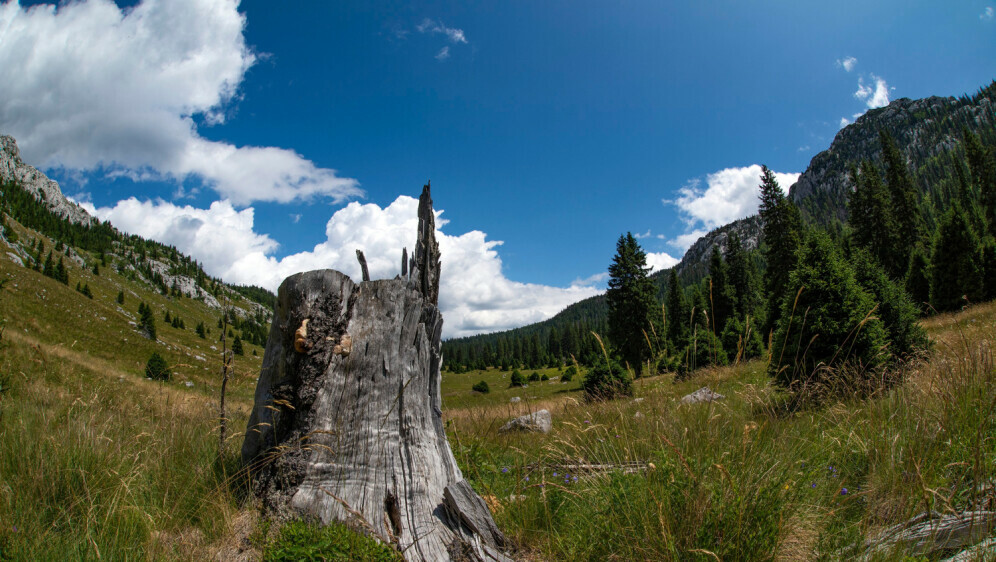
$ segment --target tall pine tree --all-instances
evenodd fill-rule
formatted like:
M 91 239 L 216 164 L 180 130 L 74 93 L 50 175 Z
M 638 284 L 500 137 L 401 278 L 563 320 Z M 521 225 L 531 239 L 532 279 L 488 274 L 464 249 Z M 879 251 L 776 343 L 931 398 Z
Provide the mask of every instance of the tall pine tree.
M 852 229 L 852 241 L 854 245 L 868 251 L 893 279 L 902 278 L 906 271 L 906 266 L 896 259 L 897 247 L 899 243 L 897 226 L 890 208 L 890 196 L 881 180 L 878 168 L 869 160 L 863 160 L 859 174 L 857 168 L 850 169 L 855 188 L 849 198 L 848 204 L 849 222 Z
M 766 166 L 762 166 L 759 213 L 763 224 L 762 236 L 766 247 L 765 255 L 767 266 L 765 273 L 765 290 L 767 294 L 768 304 L 764 333 L 768 333 L 776 325 L 781 313 L 781 302 L 785 294 L 790 274 L 796 263 L 795 253 L 798 248 L 802 226 L 798 208 L 786 198 L 774 175 Z
M 996 235 L 996 160 L 991 152 L 984 147 L 978 137 L 966 127 L 963 131 L 964 146 L 973 182 L 978 190 L 986 218 L 988 222 L 989 233 Z
M 709 295 L 711 315 L 710 320 L 713 332 L 718 335 L 723 329 L 727 320 L 733 313 L 733 301 L 728 280 L 728 268 L 721 255 L 718 245 L 714 245 L 710 258 L 710 272 L 711 290 Z
M 647 338 L 653 332 L 652 323 L 657 323 L 658 309 L 653 282 L 647 277 L 650 269 L 646 264 L 646 255 L 630 232 L 618 238 L 617 251 L 609 268 L 609 287 L 606 295 L 608 307 L 609 338 L 619 354 L 639 376 L 642 372 L 643 362 L 651 356 Z
M 674 267 L 670 271 L 668 286 L 665 300 L 666 316 L 666 335 L 667 347 L 672 353 L 684 348 L 687 343 L 689 312 L 684 295 Z
M 896 261 L 894 267 L 887 269 L 904 273 L 907 269 L 910 255 L 915 244 L 923 240 L 926 234 L 926 230 L 918 201 L 919 194 L 914 184 L 905 159 L 900 152 L 890 134 L 884 128 L 880 133 L 880 142 L 886 167 L 886 182 L 892 207 L 892 213 L 895 218 L 896 236 L 901 243 L 895 245 L 895 251 L 892 259 Z

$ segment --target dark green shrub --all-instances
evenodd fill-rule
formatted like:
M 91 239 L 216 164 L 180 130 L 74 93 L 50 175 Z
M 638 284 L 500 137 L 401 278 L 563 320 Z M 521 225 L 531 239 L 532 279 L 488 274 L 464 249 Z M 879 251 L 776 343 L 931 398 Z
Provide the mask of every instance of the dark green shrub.
M 520 387 L 524 385 L 526 381 L 524 376 L 517 369 L 512 372 L 510 379 L 510 383 L 509 387 Z
M 538 372 L 534 372 L 529 375 L 528 380 L 530 382 L 537 382 L 541 380 L 541 378 Z
M 706 329 L 697 328 L 690 337 L 690 342 L 684 351 L 683 356 L 686 370 L 690 372 L 696 369 L 714 365 L 724 365 L 728 363 L 728 358 L 718 337 Z
M 240 356 L 244 355 L 244 351 L 243 344 L 239 336 L 235 336 L 232 345 L 232 349 L 233 353 Z
M 586 398 L 591 401 L 607 400 L 622 396 L 631 396 L 633 392 L 632 379 L 627 371 L 615 360 L 608 363 L 601 362 L 589 370 L 583 381 L 582 385 Z
M 150 357 L 147 363 L 145 372 L 147 377 L 151 378 L 152 380 L 169 381 L 171 377 L 171 372 L 166 360 L 155 351 Z
M 541 381 L 548 381 L 550 378 L 547 374 L 543 374 L 540 378 Z
M 720 338 L 723 347 L 731 361 L 739 357 L 741 361 L 752 359 L 761 356 L 763 352 L 763 342 L 755 321 L 751 317 L 749 326 L 736 317 L 730 317 L 722 331 Z
M 577 369 L 573 364 L 565 370 L 561 376 L 561 382 L 563 383 L 572 382 L 573 378 L 577 373 Z
M 984 268 L 982 251 L 978 237 L 972 228 L 966 215 L 957 202 L 942 218 L 934 238 L 931 264 L 930 303 L 938 311 L 947 311 L 958 310 L 966 304 L 980 302 L 984 294 L 983 289 Z
M 482 380 L 477 383 L 473 385 L 472 390 L 478 392 L 486 394 L 490 392 L 489 386 L 487 382 Z
M 311 561 L 348 562 L 359 560 L 374 562 L 402 561 L 401 556 L 392 548 L 355 532 L 342 524 L 334 522 L 326 526 L 306 523 L 302 521 L 292 521 L 281 527 L 275 540 L 264 547 L 263 560 L 267 562 L 295 562 L 305 560 Z

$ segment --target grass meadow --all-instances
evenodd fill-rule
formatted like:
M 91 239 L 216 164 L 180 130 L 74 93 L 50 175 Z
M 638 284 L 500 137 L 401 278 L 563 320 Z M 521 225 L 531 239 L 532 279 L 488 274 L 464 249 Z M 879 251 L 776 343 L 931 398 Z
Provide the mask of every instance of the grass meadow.
M 552 379 L 509 390 L 508 373 L 495 370 L 443 375 L 444 416 L 452 448 L 463 472 L 488 503 L 522 560 L 823 560 L 852 558 L 875 532 L 926 510 L 953 513 L 980 503 L 980 486 L 996 477 L 996 399 L 992 344 L 996 333 L 996 303 L 925 320 L 933 345 L 929 359 L 903 366 L 903 383 L 869 397 L 847 396 L 820 407 L 790 409 L 788 399 L 770 384 L 764 361 L 698 371 L 680 383 L 665 376 L 637 380 L 635 398 L 592 404 L 583 402 L 579 379 L 562 384 L 558 369 L 539 370 Z M 5 321 L 0 347 L 0 560 L 125 560 L 282 559 L 277 554 L 297 551 L 279 543 L 283 535 L 260 517 L 238 474 L 238 454 L 263 351 L 237 358 L 228 397 L 230 425 L 226 456 L 217 460 L 217 401 L 221 363 L 216 326 L 218 312 L 190 299 L 170 300 L 104 269 L 99 276 L 72 267 L 69 288 L 0 258 L 0 313 Z M 160 343 L 143 338 L 132 324 L 140 298 L 153 305 L 160 322 L 165 308 L 185 319 L 186 331 L 159 324 Z M 555 424 L 550 434 L 498 433 L 498 428 L 514 416 L 544 408 L 552 412 Z M 144 363 L 154 350 L 165 356 L 175 372 L 169 384 L 145 380 Z M 727 397 L 708 404 L 682 404 L 680 398 L 704 385 Z M 89 300 L 71 288 L 82 278 L 96 296 Z M 199 320 L 213 329 L 206 341 L 193 334 Z M 487 381 L 492 391 L 484 395 L 470 390 L 480 380 Z M 125 289 L 126 304 L 119 308 L 114 298 Z M 296 529 L 291 535 L 311 538 L 311 531 Z

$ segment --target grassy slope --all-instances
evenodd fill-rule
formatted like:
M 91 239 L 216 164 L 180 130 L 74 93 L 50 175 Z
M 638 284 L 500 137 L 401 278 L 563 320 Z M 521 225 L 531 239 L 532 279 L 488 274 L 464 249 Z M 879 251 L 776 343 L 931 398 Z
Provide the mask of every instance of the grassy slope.
M 539 382 L 522 389 L 507 389 L 507 378 L 495 370 L 444 376 L 442 391 L 451 444 L 463 471 L 494 508 L 497 520 L 524 557 L 536 559 L 713 559 L 831 558 L 877 530 L 929 507 L 941 511 L 969 507 L 976 484 L 996 476 L 992 343 L 996 328 L 996 305 L 988 304 L 926 322 L 936 347 L 931 361 L 910 370 L 907 384 L 872 399 L 854 399 L 788 416 L 781 406 L 785 401 L 769 386 L 762 362 L 701 372 L 678 385 L 659 377 L 637 381 L 638 404 L 630 399 L 592 406 L 581 401 L 577 383 Z M 233 471 L 261 357 L 238 358 L 229 396 L 232 435 L 224 467 L 215 464 L 220 355 L 215 349 L 217 311 L 189 299 L 169 300 L 104 269 L 99 277 L 72 267 L 69 288 L 0 257 L 0 279 L 9 279 L 0 296 L 0 312 L 6 321 L 0 356 L 0 559 L 202 559 L 230 551 L 259 528 L 239 484 L 225 477 Z M 554 413 L 554 431 L 548 435 L 498 434 L 496 428 L 514 415 L 544 406 Z M 653 464 L 637 474 L 568 472 L 553 465 L 575 460 L 620 464 L 635 461 Z M 155 307 L 161 342 L 147 341 L 131 326 L 140 297 Z M 174 382 L 163 384 L 144 380 L 144 362 L 154 350 L 164 354 L 176 372 Z M 682 405 L 677 398 L 706 384 L 729 398 L 709 405 Z M 164 306 L 183 317 L 188 329 L 181 332 L 161 323 Z M 96 296 L 92 301 L 73 291 L 77 279 L 86 281 Z M 208 341 L 198 338 L 192 330 L 199 320 L 213 329 Z M 482 378 L 493 388 L 488 395 L 472 393 L 469 387 Z M 113 299 L 123 287 L 127 296 L 121 311 Z
M 582 560 L 637 559 L 801 559 L 849 557 L 870 534 L 928 508 L 938 511 L 965 510 L 978 501 L 976 486 L 996 477 L 996 425 L 992 341 L 996 331 L 996 304 L 985 304 L 956 315 L 940 315 L 925 322 L 936 346 L 930 362 L 910 367 L 906 384 L 873 398 L 844 400 L 824 408 L 786 414 L 783 398 L 769 386 L 763 362 L 699 372 L 693 379 L 676 384 L 660 378 L 638 381 L 638 402 L 627 400 L 589 406 L 576 395 L 537 396 L 535 400 L 510 405 L 504 396 L 455 397 L 469 393 L 472 373 L 445 392 L 446 412 L 454 451 L 465 472 L 496 511 L 498 523 L 529 558 Z M 497 434 L 497 428 L 513 415 L 545 407 L 554 413 L 554 430 L 549 434 Z M 620 470 L 597 474 L 557 466 L 569 460 L 623 465 L 637 460 L 653 465 L 629 476 Z M 706 384 L 728 398 L 712 404 L 682 405 L 678 398 Z M 490 405 L 467 408 L 473 400 Z
M 5 256 L 0 259 L 0 278 L 7 281 L 0 295 L 0 310 L 5 323 L 0 355 L 0 559 L 89 559 L 204 558 L 206 548 L 220 549 L 238 518 L 238 490 L 226 483 L 225 468 L 216 464 L 218 415 L 217 406 L 221 362 L 217 323 L 220 312 L 192 299 L 169 299 L 104 267 L 97 276 L 69 261 L 70 287 L 12 263 Z M 235 359 L 235 372 L 228 394 L 231 434 L 225 466 L 234 469 L 263 351 L 245 343 L 246 356 Z M 137 306 L 143 300 L 154 308 L 159 341 L 146 340 L 129 322 L 137 321 Z M 163 355 L 174 371 L 172 383 L 146 381 L 144 365 L 154 350 Z M 166 309 L 183 318 L 187 330 L 173 329 L 162 321 Z M 91 300 L 72 289 L 78 280 L 88 284 L 95 297 Z M 208 339 L 198 338 L 193 329 L 200 320 L 212 329 Z M 123 307 L 115 301 L 120 289 L 126 294 Z M 17 229 L 22 239 L 35 233 Z

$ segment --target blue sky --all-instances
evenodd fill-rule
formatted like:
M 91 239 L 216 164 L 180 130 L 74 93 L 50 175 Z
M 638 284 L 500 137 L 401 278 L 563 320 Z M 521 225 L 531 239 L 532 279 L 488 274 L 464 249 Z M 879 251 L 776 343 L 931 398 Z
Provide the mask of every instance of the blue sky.
M 788 184 L 842 127 L 866 110 L 897 98 L 972 93 L 996 77 L 996 26 L 992 1 L 922 2 L 699 2 L 689 6 L 658 2 L 348 3 L 179 0 L 130 3 L 91 0 L 58 7 L 0 4 L 0 68 L 16 78 L 0 86 L 0 132 L 16 137 L 25 160 L 60 180 L 64 191 L 121 228 L 176 245 L 228 281 L 275 286 L 293 271 L 330 266 L 357 275 L 353 249 L 364 248 L 376 277 L 396 274 L 402 246 L 415 237 L 409 216 L 421 185 L 431 177 L 436 210 L 443 210 L 444 310 L 449 336 L 513 327 L 550 316 L 569 303 L 601 291 L 618 236 L 632 230 L 659 267 L 670 265 L 699 233 L 755 211 L 757 164 L 768 164 Z

